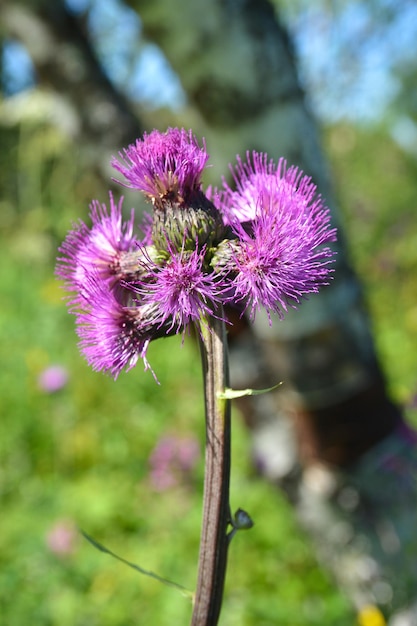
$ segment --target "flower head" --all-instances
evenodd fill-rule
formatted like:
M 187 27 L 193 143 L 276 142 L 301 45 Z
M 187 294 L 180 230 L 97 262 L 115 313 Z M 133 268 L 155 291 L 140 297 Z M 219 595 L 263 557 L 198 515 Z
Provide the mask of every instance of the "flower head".
M 206 248 L 189 251 L 182 248 L 178 253 L 168 241 L 170 254 L 165 264 L 161 265 L 153 264 L 148 267 L 148 274 L 152 274 L 153 278 L 152 282 L 145 281 L 136 288 L 142 299 L 143 303 L 154 304 L 159 310 L 160 325 L 170 325 L 171 329 L 176 328 L 178 332 L 183 329 L 191 322 L 199 322 L 207 316 L 212 314 L 221 299 L 221 286 L 220 277 L 205 267 L 205 260 Z
M 77 313 L 78 334 L 80 338 L 80 348 L 88 362 L 94 370 L 108 372 L 116 379 L 123 369 L 129 370 L 136 365 L 139 357 L 143 359 L 146 369 L 150 368 L 146 358 L 146 354 L 150 341 L 155 335 L 155 327 L 156 311 L 152 305 L 138 306 L 123 306 L 105 281 L 101 280 L 99 276 L 94 276 L 87 278 L 89 283 L 87 287 L 90 298 L 89 305 Z
M 265 153 L 247 152 L 245 163 L 238 155 L 236 167 L 231 169 L 236 189 L 232 189 L 224 179 L 222 192 L 217 192 L 217 203 L 221 205 L 221 209 L 224 215 L 224 219 L 228 223 L 236 221 L 245 222 L 254 220 L 262 210 L 259 200 L 261 196 L 273 198 L 276 205 L 281 205 L 284 212 L 291 206 L 295 204 L 306 207 L 314 198 L 317 190 L 316 185 L 296 167 L 292 166 L 288 168 L 285 159 L 281 158 L 276 165 Z
M 330 214 L 319 196 L 315 196 L 316 188 L 309 178 L 293 166 L 287 170 L 285 161 L 281 160 L 276 168 L 272 162 L 267 162 L 266 156 L 253 153 L 253 161 L 245 164 L 239 161 L 236 174 L 237 190 L 233 192 L 227 185 L 222 208 L 237 237 L 227 268 L 234 275 L 232 300 L 243 300 L 251 310 L 252 317 L 260 306 L 276 313 L 282 318 L 288 306 L 295 307 L 306 294 L 317 292 L 322 285 L 327 284 L 330 278 L 332 258 L 334 253 L 326 244 L 335 241 L 335 229 L 330 229 Z
M 167 200 L 176 201 L 183 203 L 195 192 L 199 191 L 201 186 L 201 175 L 208 159 L 204 144 L 201 148 L 192 132 L 183 129 L 169 128 L 165 134 L 155 130 L 149 134 L 145 133 L 143 139 L 137 141 L 119 154 L 120 160 L 113 158 L 112 163 L 113 167 L 125 177 L 127 182 L 122 184 L 128 187 L 140 190 L 156 204 L 160 204 Z
M 89 283 L 88 277 L 94 274 L 115 283 L 120 279 L 121 271 L 120 265 L 124 255 L 137 249 L 137 241 L 133 235 L 134 217 L 133 209 L 129 221 L 122 222 L 122 208 L 123 198 L 116 204 L 110 192 L 110 209 L 95 200 L 90 204 L 90 218 L 93 225 L 89 229 L 81 220 L 67 236 L 60 249 L 62 256 L 58 258 L 56 274 L 65 280 L 68 289 L 74 291 L 84 291 Z
M 120 153 L 120 160 L 113 159 L 113 165 L 126 179 L 125 186 L 141 190 L 153 203 L 152 216 L 145 216 L 141 241 L 133 234 L 133 213 L 128 221 L 122 222 L 122 200 L 116 204 L 110 194 L 110 209 L 94 200 L 90 208 L 91 228 L 80 221 L 62 244 L 56 270 L 73 296 L 69 303 L 70 311 L 75 314 L 81 349 L 93 369 L 107 371 L 116 378 L 122 370 L 132 368 L 141 356 L 147 370 L 149 366 L 146 356 L 150 341 L 159 337 L 184 331 L 190 323 L 202 330 L 202 326 L 210 316 L 223 316 L 222 304 L 233 304 L 250 311 L 252 318 L 261 306 L 283 317 L 288 307 L 294 307 L 306 296 L 329 282 L 334 253 L 328 245 L 335 240 L 335 230 L 330 227 L 330 216 L 311 180 L 295 167 L 288 167 L 282 158 L 276 166 L 265 154 L 248 153 L 246 163 L 239 159 L 233 172 L 235 189 L 224 182 L 222 191 L 203 194 L 200 179 L 208 158 L 204 143 L 200 148 L 192 132 L 170 128 L 165 134 L 154 130 Z

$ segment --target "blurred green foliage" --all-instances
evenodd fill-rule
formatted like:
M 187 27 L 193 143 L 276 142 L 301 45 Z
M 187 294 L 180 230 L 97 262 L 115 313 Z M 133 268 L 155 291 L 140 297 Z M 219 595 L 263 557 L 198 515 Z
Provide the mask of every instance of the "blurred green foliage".
M 354 264 L 362 279 L 375 330 L 375 337 L 394 397 L 406 406 L 412 403 L 417 391 L 416 362 L 417 346 L 417 289 L 416 285 L 417 263 L 417 158 L 402 151 L 390 137 L 385 126 L 367 128 L 339 125 L 326 130 L 325 143 L 332 167 L 333 179 L 345 220 L 346 234 Z
M 156 491 L 149 477 L 149 457 L 159 439 L 166 435 L 196 436 L 203 448 L 204 426 L 199 356 L 191 339 L 174 337 L 154 343 L 148 356 L 161 384 L 157 385 L 150 372 L 143 372 L 140 364 L 116 382 L 89 369 L 78 353 L 72 317 L 67 313 L 54 272 L 56 250 L 73 220 L 86 219 L 90 197 L 106 201 L 107 190 L 89 168 L 84 168 L 76 147 L 49 125 L 34 123 L 1 128 L 0 219 L 3 261 L 0 267 L 1 378 L 0 465 L 0 621 L 8 626 L 106 626 L 187 624 L 191 613 L 190 602 L 175 590 L 139 574 L 95 549 L 77 532 L 78 527 L 121 556 L 193 590 L 195 584 L 200 526 L 203 471 L 203 458 L 189 477 L 167 491 Z M 381 351 L 395 396 L 405 403 L 416 390 L 417 304 L 414 279 L 417 262 L 417 231 L 414 220 L 417 194 L 416 163 L 400 152 L 384 135 L 341 127 L 327 130 L 326 139 L 355 260 L 366 286 Z M 348 604 L 317 565 L 307 540 L 297 527 L 291 510 L 281 494 L 254 475 L 250 461 L 250 441 L 235 411 L 233 429 L 232 508 L 244 507 L 256 521 L 253 529 L 232 540 L 222 623 L 228 626 L 318 626 L 324 624 L 351 626 L 355 621 Z M 66 367 L 70 382 L 58 392 L 47 393 L 39 387 L 38 376 L 53 363 Z M 51 538 L 59 532 L 68 539 L 56 547 Z

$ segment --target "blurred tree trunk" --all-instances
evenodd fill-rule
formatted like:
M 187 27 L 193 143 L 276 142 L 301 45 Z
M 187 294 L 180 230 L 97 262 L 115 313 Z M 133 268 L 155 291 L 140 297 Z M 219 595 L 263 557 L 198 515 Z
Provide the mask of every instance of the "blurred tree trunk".
M 303 93 L 299 85 L 292 48 L 288 36 L 276 18 L 272 5 L 264 0 L 247 0 L 243 2 L 224 0 L 183 0 L 177 4 L 178 10 L 173 11 L 169 0 L 127 0 L 140 14 L 145 34 L 159 45 L 180 77 L 189 99 L 202 115 L 209 136 L 213 165 L 222 175 L 227 169 L 227 164 L 235 159 L 237 153 L 244 154 L 249 149 L 258 149 L 274 155 L 285 155 L 290 162 L 296 163 L 307 170 L 328 191 L 328 184 L 326 168 L 318 146 L 317 130 L 306 107 Z

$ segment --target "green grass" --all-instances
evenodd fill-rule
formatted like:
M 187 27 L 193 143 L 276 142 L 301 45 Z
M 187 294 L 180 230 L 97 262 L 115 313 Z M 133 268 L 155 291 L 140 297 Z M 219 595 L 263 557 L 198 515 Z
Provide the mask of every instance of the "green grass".
M 94 183 L 80 176 L 71 156 L 51 157 L 47 170 L 34 172 L 32 163 L 21 162 L 17 149 L 10 152 L 9 179 L 1 214 L 3 262 L 0 267 L 1 389 L 0 453 L 0 619 L 6 626 L 110 626 L 187 624 L 191 613 L 190 601 L 176 591 L 138 573 L 95 549 L 77 532 L 71 554 L 59 556 L 49 549 L 46 538 L 55 525 L 63 522 L 83 530 L 121 556 L 193 590 L 195 584 L 201 514 L 203 462 L 199 463 L 190 480 L 164 492 L 156 492 L 149 479 L 149 456 L 157 441 L 166 434 L 196 436 L 203 447 L 204 427 L 199 356 L 191 339 L 162 339 L 151 346 L 149 358 L 161 384 L 157 386 L 150 372 L 143 372 L 141 364 L 115 381 L 90 370 L 78 353 L 72 317 L 67 314 L 53 271 L 56 248 L 73 218 L 86 215 L 84 200 Z M 308 539 L 299 531 L 290 508 L 279 492 L 254 475 L 250 462 L 250 441 L 236 411 L 233 418 L 233 466 L 231 490 L 232 509 L 245 508 L 256 521 L 252 531 L 239 533 L 232 543 L 221 624 L 225 626 L 351 626 L 356 621 L 347 603 L 315 561 Z M 416 391 L 415 370 L 417 311 L 413 278 L 416 270 L 416 231 L 407 227 L 415 183 L 407 177 L 408 190 L 394 217 L 390 214 L 388 197 L 380 212 L 374 209 L 364 232 L 362 221 L 348 220 L 354 256 L 368 287 L 371 307 L 376 319 L 377 338 L 396 398 L 405 401 Z M 352 184 L 358 196 L 369 193 L 363 170 L 343 172 L 343 161 L 356 162 L 358 155 L 338 155 L 334 162 L 344 207 L 351 206 Z M 69 384 L 57 394 L 46 394 L 38 388 L 37 377 L 44 368 L 58 362 L 70 372 Z M 26 182 L 24 191 L 12 183 L 17 170 Z M 398 240 L 388 235 L 399 223 L 405 225 Z M 25 141 L 36 141 L 31 134 Z

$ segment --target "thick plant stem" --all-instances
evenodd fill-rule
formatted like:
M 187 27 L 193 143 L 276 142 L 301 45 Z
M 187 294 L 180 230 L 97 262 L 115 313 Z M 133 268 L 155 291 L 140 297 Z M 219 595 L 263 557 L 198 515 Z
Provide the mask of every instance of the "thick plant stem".
M 218 311 L 218 318 L 211 318 L 208 322 L 208 326 L 201 329 L 200 342 L 204 379 L 206 423 L 206 448 L 203 517 L 199 559 L 198 580 L 191 626 L 215 626 L 218 622 L 222 601 L 226 570 L 228 545 L 227 528 L 230 521 L 229 492 L 230 466 L 230 400 L 220 399 L 218 394 L 224 392 L 228 384 L 227 343 L 224 323 L 221 318 L 224 311 Z

